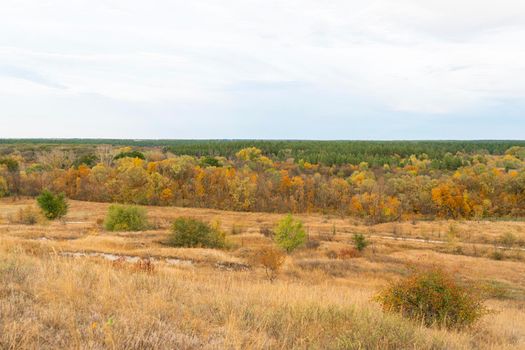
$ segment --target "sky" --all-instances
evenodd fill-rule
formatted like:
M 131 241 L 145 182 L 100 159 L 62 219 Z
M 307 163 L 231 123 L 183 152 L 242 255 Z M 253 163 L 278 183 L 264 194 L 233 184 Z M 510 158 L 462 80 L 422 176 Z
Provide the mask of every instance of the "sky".
M 197 0 L 0 0 L 0 138 L 48 137 L 53 138 L 274 139 L 525 139 L 525 0 L 395 0 L 358 1 L 350 0 Z

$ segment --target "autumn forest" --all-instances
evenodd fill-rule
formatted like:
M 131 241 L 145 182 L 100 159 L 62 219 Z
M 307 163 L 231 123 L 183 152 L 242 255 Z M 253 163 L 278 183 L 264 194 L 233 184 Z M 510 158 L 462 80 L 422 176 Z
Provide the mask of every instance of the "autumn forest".
M 325 213 L 362 218 L 371 223 L 376 223 L 419 218 L 515 218 L 525 216 L 525 147 L 519 142 L 382 142 L 344 142 L 254 141 L 255 146 L 246 141 L 191 141 L 166 145 L 129 141 L 130 147 L 123 140 L 109 144 L 94 144 L 90 141 L 73 140 L 56 143 L 21 143 L 4 139 L 0 145 L 0 196 L 36 196 L 45 189 L 64 193 L 68 198 L 87 201 L 128 203 L 145 205 L 198 207 L 244 211 L 308 213 Z M 355 163 L 342 163 L 336 159 L 354 159 Z M 215 155 L 209 153 L 210 143 L 213 147 Z

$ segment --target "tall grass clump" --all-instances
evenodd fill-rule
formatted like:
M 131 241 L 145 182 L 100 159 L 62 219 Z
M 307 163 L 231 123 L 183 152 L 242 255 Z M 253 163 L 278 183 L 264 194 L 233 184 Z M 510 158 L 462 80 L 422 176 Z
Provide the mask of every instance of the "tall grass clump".
M 43 213 L 48 219 L 52 220 L 60 218 L 66 215 L 68 210 L 68 204 L 65 197 L 64 193 L 56 194 L 56 195 L 51 192 L 45 189 L 37 198 L 37 202 Z
M 416 272 L 407 278 L 392 284 L 382 291 L 376 296 L 376 300 L 382 305 L 384 311 L 399 313 L 408 318 L 422 322 L 427 326 L 435 326 L 453 329 L 461 329 L 472 325 L 489 311 L 484 305 L 484 298 L 474 287 L 461 285 L 451 276 L 441 270 L 435 269 L 432 270 Z
M 218 248 L 222 248 L 226 247 L 225 234 L 219 229 L 218 225 L 212 225 L 197 219 L 185 217 L 180 217 L 173 222 L 172 229 L 168 242 L 169 245 L 179 247 L 197 247 Z
M 22 208 L 18 210 L 16 217 L 11 221 L 14 223 L 26 225 L 34 225 L 43 220 L 45 220 L 42 216 L 42 215 L 37 209 L 32 206 L 27 206 Z
M 115 205 L 111 205 L 108 210 L 108 214 L 104 222 L 105 229 L 109 231 L 140 231 L 146 229 L 148 226 L 146 210 L 143 208 L 135 206 Z

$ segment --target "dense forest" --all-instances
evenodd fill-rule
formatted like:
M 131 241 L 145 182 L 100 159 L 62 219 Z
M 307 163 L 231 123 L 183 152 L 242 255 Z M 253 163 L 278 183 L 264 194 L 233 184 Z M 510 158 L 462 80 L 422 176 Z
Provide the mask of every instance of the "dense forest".
M 385 142 L 349 141 L 199 141 L 61 140 L 0 140 L 0 196 L 36 196 L 44 189 L 65 193 L 69 198 L 92 201 L 219 208 L 230 210 L 279 212 L 318 212 L 361 217 L 370 222 L 378 222 L 417 218 L 444 217 L 448 218 L 525 217 L 525 141 L 397 141 Z
M 155 147 L 160 148 L 164 151 L 179 155 L 188 155 L 198 157 L 206 156 L 213 157 L 219 156 L 231 158 L 242 148 L 255 147 L 261 150 L 263 155 L 269 157 L 273 160 L 284 161 L 291 158 L 317 164 L 328 165 L 358 164 L 365 161 L 372 166 L 382 166 L 386 164 L 393 166 L 398 166 L 403 159 L 415 155 L 426 155 L 438 165 L 445 158 L 460 153 L 473 155 L 477 154 L 504 155 L 505 151 L 514 146 L 520 146 L 525 147 L 525 141 L 317 141 L 295 140 L 132 140 L 110 139 L 0 139 L 0 144 L 23 146 L 28 149 L 37 147 L 41 150 L 57 145 L 67 146 L 82 145 L 102 145 L 141 147 Z

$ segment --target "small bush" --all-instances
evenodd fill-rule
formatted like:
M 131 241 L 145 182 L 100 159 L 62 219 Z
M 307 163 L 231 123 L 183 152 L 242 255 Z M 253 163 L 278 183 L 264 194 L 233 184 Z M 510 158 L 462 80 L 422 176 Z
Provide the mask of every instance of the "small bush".
M 133 269 L 136 271 L 150 273 L 154 273 L 155 271 L 155 265 L 151 259 L 147 258 L 141 258 L 133 265 Z
M 492 254 L 491 253 L 491 258 L 494 260 L 500 261 L 505 259 L 505 256 L 503 252 L 497 249 L 496 248 Z
M 514 234 L 510 232 L 507 232 L 501 236 L 500 237 L 498 241 L 499 243 L 507 249 L 511 249 L 516 243 L 517 242 L 517 238 Z
M 68 204 L 63 193 L 55 195 L 51 192 L 45 189 L 37 198 L 37 202 L 43 213 L 48 219 L 52 220 L 60 218 L 66 215 L 68 210 Z
M 403 280 L 392 284 L 375 297 L 385 311 L 399 313 L 406 317 L 422 322 L 427 326 L 436 325 L 442 327 L 460 329 L 471 325 L 488 312 L 484 304 L 484 298 L 474 288 L 460 285 L 450 276 L 441 270 L 428 270 L 430 271 L 417 272 Z
M 352 239 L 355 247 L 359 252 L 362 252 L 369 244 L 369 242 L 368 242 L 363 234 L 354 234 Z
M 203 221 L 192 218 L 181 217 L 175 220 L 172 226 L 172 232 L 169 238 L 168 244 L 172 246 L 183 247 L 198 247 L 219 248 L 223 248 L 226 246 L 225 235 L 218 227 L 214 227 Z
M 15 222 L 19 224 L 30 225 L 34 225 L 38 223 L 41 219 L 41 215 L 39 211 L 33 207 L 31 206 L 26 206 L 26 207 L 19 209 L 18 213 L 17 214 Z
M 289 214 L 280 220 L 276 229 L 274 238 L 277 244 L 282 248 L 288 253 L 290 253 L 297 248 L 305 244 L 307 236 L 301 221 L 295 219 Z
M 266 275 L 269 281 L 274 281 L 279 271 L 284 263 L 286 257 L 281 250 L 275 247 L 272 246 L 259 249 L 251 258 L 251 263 L 254 265 L 260 265 L 264 267 Z
M 104 222 L 105 229 L 109 231 L 140 231 L 145 229 L 148 227 L 147 216 L 145 209 L 135 206 L 111 205 L 108 210 L 108 214 Z

